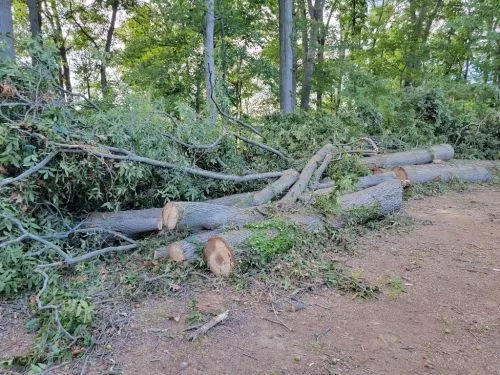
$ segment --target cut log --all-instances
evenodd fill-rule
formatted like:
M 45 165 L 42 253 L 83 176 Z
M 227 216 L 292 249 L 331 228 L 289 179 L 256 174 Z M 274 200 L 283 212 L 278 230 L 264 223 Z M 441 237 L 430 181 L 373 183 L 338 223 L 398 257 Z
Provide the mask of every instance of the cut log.
M 231 274 L 236 264 L 236 259 L 238 255 L 243 249 L 242 244 L 251 237 L 255 233 L 251 230 L 243 229 L 245 230 L 238 230 L 225 232 L 209 239 L 204 248 L 204 254 L 205 260 L 212 273 L 218 276 L 227 276 Z M 271 239 L 279 233 L 277 230 L 270 229 L 262 233 L 267 239 Z
M 392 180 L 396 179 L 396 175 L 394 172 L 390 171 L 391 172 L 387 172 L 361 177 L 359 179 L 357 185 L 356 184 L 357 189 L 361 190 L 365 189 L 369 187 L 375 186 L 383 182 Z
M 153 258 L 158 259 L 166 258 L 175 262 L 188 262 L 196 259 L 197 250 L 202 249 L 207 240 L 215 236 L 223 231 L 223 227 L 209 231 L 203 231 L 189 236 L 183 240 L 174 242 L 165 247 L 161 247 L 155 250 Z
M 339 205 L 342 213 L 354 208 L 364 206 L 371 206 L 377 203 L 379 208 L 379 214 L 386 215 L 400 210 L 402 203 L 403 188 L 401 182 L 397 179 L 392 179 L 394 180 L 385 181 L 375 186 L 356 192 L 344 195 L 339 198 Z
M 242 209 L 233 207 L 217 205 L 204 202 L 170 202 L 164 208 L 162 212 L 162 230 L 172 230 L 184 227 L 191 231 L 208 230 L 214 229 L 224 225 L 230 225 L 239 226 L 256 220 L 263 219 L 264 215 L 256 210 L 250 209 Z
M 288 203 L 286 204 L 294 203 L 307 188 L 312 177 L 319 164 L 324 160 L 327 154 L 331 154 L 333 150 L 333 144 L 327 144 L 319 150 L 316 153 L 308 162 L 301 172 L 299 177 L 296 183 L 292 187 L 289 191 L 281 200 L 282 203 Z
M 431 163 L 435 160 L 441 160 L 446 161 L 452 159 L 454 155 L 454 150 L 452 146 L 447 144 L 441 144 L 428 147 L 428 148 L 417 149 L 403 152 L 398 152 L 390 154 L 382 154 L 364 158 L 360 161 L 371 168 L 375 168 L 379 167 L 386 168 L 391 168 L 397 166 L 423 164 Z
M 242 207 L 242 204 L 252 197 L 255 192 L 245 192 L 247 193 L 242 193 L 230 195 L 218 198 L 207 200 L 204 202 L 207 203 L 220 205 L 227 206 Z
M 128 236 L 136 236 L 140 234 L 157 231 L 161 229 L 162 225 L 161 215 L 162 209 L 158 208 L 150 208 L 152 209 L 135 210 L 101 213 L 92 213 L 81 225 L 86 228 L 103 228 L 123 233 Z
M 479 183 L 488 182 L 492 180 L 493 176 L 486 168 L 480 166 L 468 165 L 456 165 L 452 163 L 448 163 L 446 164 L 438 164 L 411 166 L 394 167 L 393 170 L 399 179 L 407 184 L 411 185 L 435 181 L 447 182 L 454 178 L 464 182 Z

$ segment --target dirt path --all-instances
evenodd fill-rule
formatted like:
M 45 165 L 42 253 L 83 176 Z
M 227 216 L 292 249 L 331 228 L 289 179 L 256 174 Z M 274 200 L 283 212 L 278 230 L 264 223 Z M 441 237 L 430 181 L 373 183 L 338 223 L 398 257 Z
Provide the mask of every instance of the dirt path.
M 132 374 L 351 374 L 456 374 L 493 375 L 500 374 L 500 191 L 476 190 L 472 192 L 415 200 L 407 204 L 406 211 L 416 222 L 402 231 L 374 232 L 362 238 L 357 256 L 342 259 L 354 272 L 381 286 L 383 293 L 371 300 L 361 300 L 326 289 L 301 297 L 307 308 L 297 312 L 282 311 L 280 318 L 292 331 L 283 326 L 264 319 L 278 320 L 258 289 L 243 293 L 200 290 L 185 298 L 176 297 L 148 299 L 139 304 L 129 315 L 130 322 L 110 345 L 107 360 L 89 360 L 87 374 L 115 373 Z M 203 312 L 218 312 L 230 308 L 230 318 L 196 343 L 188 343 L 185 328 L 189 301 L 192 297 L 198 301 L 197 308 Z

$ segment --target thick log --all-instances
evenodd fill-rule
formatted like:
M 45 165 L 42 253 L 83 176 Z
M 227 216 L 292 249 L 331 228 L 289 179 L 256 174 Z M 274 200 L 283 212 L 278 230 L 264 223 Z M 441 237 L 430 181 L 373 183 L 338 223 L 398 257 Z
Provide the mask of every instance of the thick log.
M 232 225 L 239 226 L 257 220 L 261 219 L 265 216 L 256 210 L 250 209 L 243 209 L 232 207 L 212 204 L 204 202 L 170 202 L 163 208 L 162 215 L 162 230 L 173 230 L 182 227 L 186 227 L 189 231 L 209 230 L 217 228 L 224 225 Z
M 488 182 L 492 180 L 493 176 L 486 168 L 480 166 L 470 165 L 456 165 L 453 163 L 445 164 L 438 164 L 411 166 L 394 167 L 393 170 L 398 178 L 405 183 L 410 185 L 436 181 L 447 182 L 454 178 L 464 182 L 479 183 Z
M 155 250 L 153 258 L 156 259 L 167 258 L 175 262 L 182 262 L 186 261 L 188 262 L 194 260 L 198 249 L 202 249 L 207 240 L 215 236 L 223 231 L 223 227 L 209 231 L 203 231 L 189 236 L 183 240 L 174 242 L 165 247 L 161 247 Z
M 361 162 L 372 168 L 382 167 L 383 168 L 391 168 L 396 166 L 411 165 L 425 164 L 433 162 L 435 160 L 441 160 L 446 161 L 452 159 L 454 155 L 454 151 L 452 146 L 447 144 L 440 144 L 420 149 L 416 149 L 408 151 L 389 154 L 381 154 L 361 159 Z
M 393 180 L 385 181 L 375 186 L 356 192 L 345 195 L 339 198 L 339 204 L 341 212 L 345 212 L 353 208 L 364 206 L 371 206 L 378 203 L 379 210 L 379 214 L 386 215 L 400 210 L 402 203 L 403 188 L 400 180 L 394 179 Z
M 88 228 L 104 228 L 122 233 L 128 236 L 135 236 L 141 234 L 160 230 L 162 226 L 161 216 L 162 208 L 150 208 L 152 209 L 134 210 L 104 213 L 92 213 L 82 224 L 82 226 Z
M 204 202 L 207 203 L 228 206 L 241 207 L 243 203 L 247 201 L 256 193 L 254 192 L 244 192 L 246 193 L 241 193 L 225 196 L 218 198 L 207 200 Z
M 242 230 L 228 231 L 211 238 L 207 241 L 203 251 L 204 253 L 205 260 L 212 273 L 218 276 L 228 276 L 233 270 L 236 264 L 236 259 L 243 249 L 242 244 L 251 237 L 254 233 L 252 230 L 244 229 Z M 262 234 L 268 239 L 271 239 L 279 233 L 277 230 L 269 229 Z
M 396 174 L 392 171 L 381 173 L 360 177 L 356 185 L 356 190 L 362 190 L 379 184 L 383 182 L 396 179 Z M 322 182 L 316 185 L 314 192 L 315 195 L 322 195 L 322 193 L 317 191 L 335 187 L 335 182 L 331 181 Z
M 307 188 L 312 177 L 319 164 L 324 160 L 327 154 L 331 154 L 333 150 L 333 144 L 327 144 L 319 150 L 316 153 L 308 162 L 301 172 L 299 177 L 297 181 L 288 192 L 281 200 L 282 203 L 288 203 L 286 204 L 294 203 Z

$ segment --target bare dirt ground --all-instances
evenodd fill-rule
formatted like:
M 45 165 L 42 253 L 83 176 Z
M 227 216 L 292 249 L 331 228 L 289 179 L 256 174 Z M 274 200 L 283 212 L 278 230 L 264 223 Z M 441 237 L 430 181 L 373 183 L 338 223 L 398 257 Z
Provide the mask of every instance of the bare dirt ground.
M 296 312 L 289 311 L 285 303 L 279 317 L 284 325 L 274 323 L 278 320 L 267 301 L 266 291 L 257 287 L 245 292 L 201 288 L 184 297 L 158 297 L 145 300 L 126 314 L 129 321 L 107 348 L 109 354 L 104 358 L 89 358 L 85 373 L 94 374 L 312 374 L 456 374 L 493 375 L 500 374 L 500 191 L 480 189 L 466 193 L 454 193 L 412 201 L 406 204 L 406 213 L 414 218 L 414 224 L 398 232 L 391 230 L 371 233 L 361 239 L 356 256 L 345 256 L 342 260 L 353 272 L 381 287 L 382 291 L 376 298 L 365 300 L 355 299 L 349 294 L 342 295 L 331 289 L 317 290 L 299 296 L 307 308 Z M 229 308 L 231 317 L 222 324 L 209 331 L 208 335 L 193 343 L 187 341 L 186 320 L 191 299 L 197 300 L 198 311 L 216 313 Z M 11 341 L 1 332 L 0 353 L 11 353 L 16 341 Z

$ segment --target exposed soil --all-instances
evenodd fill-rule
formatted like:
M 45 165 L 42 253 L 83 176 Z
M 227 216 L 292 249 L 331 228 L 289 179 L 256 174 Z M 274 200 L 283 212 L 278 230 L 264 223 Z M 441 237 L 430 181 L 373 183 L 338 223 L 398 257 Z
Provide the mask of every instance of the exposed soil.
M 341 260 L 351 268 L 353 273 L 381 286 L 382 292 L 376 298 L 368 300 L 353 299 L 350 294 L 342 295 L 330 288 L 299 295 L 306 308 L 296 312 L 289 311 L 287 300 L 278 305 L 282 308 L 277 318 L 267 301 L 267 292 L 256 287 L 252 291 L 240 292 L 209 289 L 194 291 L 186 297 L 158 297 L 145 300 L 128 313 L 129 322 L 108 346 L 108 354 L 104 359 L 92 357 L 86 365 L 88 374 L 118 373 L 129 374 L 382 374 L 500 374 L 500 191 L 478 189 L 471 192 L 414 200 L 406 204 L 406 213 L 414 218 L 414 224 L 398 232 L 391 230 L 371 233 L 361 239 L 357 254 Z M 193 344 L 187 340 L 189 332 L 185 332 L 190 299 L 197 299 L 197 310 L 206 313 L 217 313 L 229 308 L 230 318 Z M 12 339 L 6 343 L 0 341 L 0 352 L 18 341 Z

